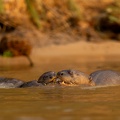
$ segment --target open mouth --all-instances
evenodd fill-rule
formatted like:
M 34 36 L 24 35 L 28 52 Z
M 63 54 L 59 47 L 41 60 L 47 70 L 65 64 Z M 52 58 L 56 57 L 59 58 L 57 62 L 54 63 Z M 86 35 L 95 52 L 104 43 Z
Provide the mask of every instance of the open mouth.
M 58 83 L 61 85 L 70 86 L 75 85 L 71 82 L 67 82 L 60 80 Z
M 50 83 L 55 83 L 56 81 L 56 77 L 52 77 L 52 78 L 48 80 L 49 81 L 42 83 L 45 85 L 49 84 Z
M 79 85 L 69 82 L 70 83 L 62 81 L 60 84 L 60 85 L 65 86 L 77 86 Z
M 56 77 L 54 77 L 50 80 L 49 81 L 48 83 L 55 83 L 56 81 Z
M 62 77 L 58 76 L 57 75 L 55 82 L 56 83 L 60 85 L 67 86 L 76 86 L 76 84 L 71 81 L 67 80 L 69 81 L 62 79 Z

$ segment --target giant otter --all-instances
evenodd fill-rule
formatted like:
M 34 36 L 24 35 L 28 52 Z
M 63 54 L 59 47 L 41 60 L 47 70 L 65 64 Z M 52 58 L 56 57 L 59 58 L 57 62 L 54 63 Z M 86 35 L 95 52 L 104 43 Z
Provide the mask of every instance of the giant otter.
M 56 78 L 56 73 L 52 71 L 48 71 L 50 72 L 46 72 L 41 75 L 38 80 L 34 80 L 26 82 L 20 86 L 22 87 L 20 88 L 31 87 L 35 87 L 40 86 L 47 85 L 51 83 L 55 84 L 54 83 Z
M 94 86 L 94 82 L 92 82 L 91 77 L 88 75 L 82 72 L 77 70 L 69 69 L 70 70 L 65 70 L 59 71 L 57 74 L 57 78 L 60 80 L 58 80 L 61 86 L 62 85 L 70 86 L 79 85 L 90 86 Z
M 18 79 L 12 78 L 8 78 L 0 77 L 0 88 L 19 88 L 23 83 L 24 85 L 24 82 Z
M 120 73 L 116 71 L 110 70 L 100 70 L 96 71 L 90 74 L 91 77 L 93 82 L 94 82 L 96 86 L 100 86 L 115 85 L 119 85 L 120 83 Z
M 54 84 L 56 76 L 56 73 L 52 71 L 48 71 L 50 72 L 46 72 L 41 75 L 38 80 L 34 80 L 27 82 L 25 82 L 21 80 L 14 78 L 10 78 L 0 77 L 0 88 L 20 88 L 31 87 L 44 86 L 49 84 L 52 83 Z
M 52 85 L 69 86 L 100 86 L 115 85 L 119 85 L 120 83 L 120 73 L 116 71 L 110 70 L 99 70 L 94 72 L 89 75 L 88 75 L 83 72 L 77 70 L 69 69 L 70 70 L 65 70 L 59 71 L 56 75 L 56 73 L 52 71 L 46 72 L 41 75 L 38 80 L 33 80 L 28 82 L 24 82 L 18 79 L 12 78 L 0 78 L 0 88 L 18 88 L 35 87 L 48 85 Z

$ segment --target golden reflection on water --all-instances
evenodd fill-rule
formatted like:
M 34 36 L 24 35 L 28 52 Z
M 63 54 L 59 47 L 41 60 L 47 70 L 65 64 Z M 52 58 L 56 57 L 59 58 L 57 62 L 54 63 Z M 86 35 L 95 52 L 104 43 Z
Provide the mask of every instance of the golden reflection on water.
M 0 120 L 54 120 L 52 119 L 61 120 L 97 120 L 104 120 L 102 119 L 108 120 L 112 120 L 114 119 L 119 120 L 120 118 L 120 86 L 109 87 L 95 88 L 87 89 L 83 89 L 79 87 L 49 87 L 45 86 L 47 87 L 35 88 L 30 88 L 4 89 L 0 89 Z M 1 66 L 0 69 L 0 76 L 13 77 L 21 79 L 27 81 L 31 80 L 36 79 L 44 72 L 51 70 L 56 71 L 56 72 L 62 69 L 67 69 L 71 68 L 80 70 L 85 72 L 89 74 L 90 73 L 96 70 L 101 69 L 111 69 L 115 70 L 120 71 L 120 66 L 119 62 L 101 61 L 97 62 L 97 61 L 92 62 L 86 61 L 82 62 L 77 59 L 69 59 L 69 61 L 66 59 L 56 59 L 52 58 L 47 61 L 41 61 L 41 63 L 31 68 L 27 66 Z

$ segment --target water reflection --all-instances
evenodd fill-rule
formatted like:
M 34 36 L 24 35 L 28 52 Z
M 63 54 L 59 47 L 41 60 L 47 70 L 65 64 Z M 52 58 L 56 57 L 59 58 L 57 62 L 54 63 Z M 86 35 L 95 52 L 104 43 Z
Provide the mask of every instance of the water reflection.
M 16 119 L 38 119 L 50 120 L 54 119 L 63 120 L 69 119 L 73 120 L 75 119 L 79 120 L 80 118 L 85 119 L 89 118 L 90 119 L 94 119 L 99 118 L 103 119 L 104 118 L 108 119 L 114 118 L 114 116 L 118 118 L 119 117 L 120 109 L 119 111 L 120 105 L 120 95 L 119 91 L 120 89 L 118 85 L 117 87 L 113 87 L 103 88 L 99 89 L 83 90 L 79 87 L 69 87 L 57 88 L 59 87 L 53 88 L 41 88 L 13 89 L 1 89 L 0 92 L 1 99 L 0 97 L 1 104 L 0 102 L 1 109 L 0 116 L 3 117 L 3 116 L 8 117 L 12 120 L 13 118 Z

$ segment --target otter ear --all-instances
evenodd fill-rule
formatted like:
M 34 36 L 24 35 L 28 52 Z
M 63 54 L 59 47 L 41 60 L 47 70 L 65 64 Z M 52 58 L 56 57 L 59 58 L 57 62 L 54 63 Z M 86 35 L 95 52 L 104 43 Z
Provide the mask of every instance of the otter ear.
M 89 77 L 89 81 L 92 81 L 92 77 L 90 75 Z
M 89 76 L 89 83 L 91 86 L 95 86 L 95 82 L 93 80 L 91 76 Z
M 74 75 L 73 71 L 69 70 L 68 72 L 73 78 L 73 73 Z
M 43 75 L 39 77 L 38 82 L 43 82 L 46 78 L 47 77 Z

